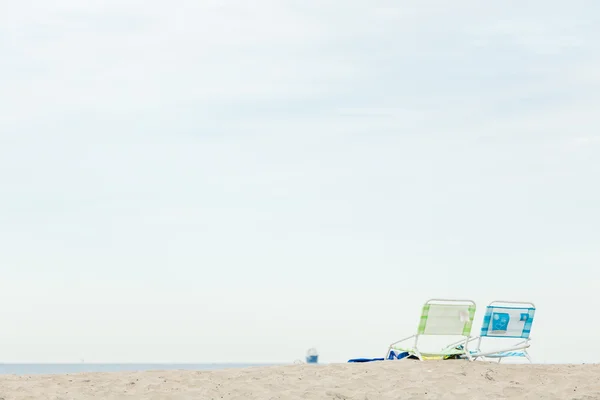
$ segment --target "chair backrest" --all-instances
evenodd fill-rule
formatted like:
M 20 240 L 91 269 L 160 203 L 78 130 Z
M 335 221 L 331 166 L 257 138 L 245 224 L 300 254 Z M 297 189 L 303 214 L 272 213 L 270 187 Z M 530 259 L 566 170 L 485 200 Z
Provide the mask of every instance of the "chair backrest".
M 470 335 L 476 308 L 475 301 L 469 300 L 431 299 L 424 304 L 422 311 L 421 318 L 417 334 L 420 335 L 446 335 L 450 336 L 455 335 L 466 336 Z
M 529 339 L 531 328 L 534 319 L 535 311 L 535 305 L 530 302 L 494 301 L 487 306 L 486 311 L 482 325 L 480 336 L 483 337 L 509 338 L 516 338 Z

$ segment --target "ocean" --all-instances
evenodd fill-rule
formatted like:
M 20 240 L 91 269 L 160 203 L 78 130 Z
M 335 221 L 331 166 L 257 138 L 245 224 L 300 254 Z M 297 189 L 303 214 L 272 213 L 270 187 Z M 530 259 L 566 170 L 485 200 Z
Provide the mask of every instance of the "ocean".
M 145 363 L 111 364 L 78 363 L 68 364 L 54 364 L 50 363 L 44 364 L 0 364 L 0 375 L 23 375 L 46 374 L 69 374 L 89 372 L 112 372 L 166 370 L 196 370 L 200 371 L 215 370 L 233 368 L 241 368 L 263 366 L 272 366 L 281 364 L 263 364 L 241 363 L 224 363 L 182 364 L 168 364 L 164 363 L 150 364 Z

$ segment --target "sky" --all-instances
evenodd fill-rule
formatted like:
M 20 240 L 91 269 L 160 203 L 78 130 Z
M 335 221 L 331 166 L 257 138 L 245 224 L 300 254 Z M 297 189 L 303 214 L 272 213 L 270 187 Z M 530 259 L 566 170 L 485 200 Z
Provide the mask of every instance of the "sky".
M 324 362 L 343 362 L 352 357 L 382 357 L 389 343 L 416 332 L 421 305 L 429 298 L 465 298 L 477 301 L 476 334 L 487 302 L 498 299 L 532 301 L 537 305 L 531 353 L 536 362 L 599 362 L 600 252 L 600 89 L 600 4 L 596 1 L 407 1 L 173 0 L 42 1 L 0 2 L 0 302 L 0 362 L 241 362 L 289 362 L 303 358 L 307 349 L 316 346 Z

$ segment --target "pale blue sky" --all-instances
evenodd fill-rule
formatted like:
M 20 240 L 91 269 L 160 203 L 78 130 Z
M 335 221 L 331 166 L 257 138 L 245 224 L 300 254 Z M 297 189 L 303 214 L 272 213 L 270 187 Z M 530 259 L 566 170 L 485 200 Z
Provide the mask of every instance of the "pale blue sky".
M 477 1 L 223 1 L 33 1 L 0 4 L 0 239 L 1 361 L 284 361 L 302 358 L 306 349 L 316 345 L 325 361 L 343 361 L 354 356 L 380 356 L 390 342 L 415 331 L 420 304 L 431 297 L 473 298 L 479 304 L 478 322 L 486 303 L 497 298 L 534 301 L 538 306 L 531 353 L 540 362 L 591 362 L 600 360 L 598 309 L 600 246 L 600 118 L 600 4 L 596 1 L 505 1 L 499 4 Z

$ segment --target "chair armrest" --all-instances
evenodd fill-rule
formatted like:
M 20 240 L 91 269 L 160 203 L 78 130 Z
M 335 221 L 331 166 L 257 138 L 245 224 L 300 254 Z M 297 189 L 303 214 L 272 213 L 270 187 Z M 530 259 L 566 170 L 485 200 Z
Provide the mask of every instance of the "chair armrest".
M 448 345 L 442 349 L 442 351 L 446 351 L 447 350 L 452 349 L 461 344 L 464 344 L 467 349 L 469 343 L 479 338 L 478 336 L 476 337 L 469 337 L 461 339 L 461 340 Z
M 495 351 L 477 352 L 470 355 L 473 357 L 484 357 L 488 355 L 491 355 L 504 352 L 508 352 L 512 351 L 521 350 L 528 348 L 531 346 L 528 342 L 521 342 L 521 344 L 509 348 L 499 349 L 493 350 Z
M 411 335 L 411 336 L 404 338 L 395 342 L 391 344 L 390 344 L 389 348 L 391 348 L 395 345 L 397 344 L 405 341 L 415 337 L 417 335 Z

